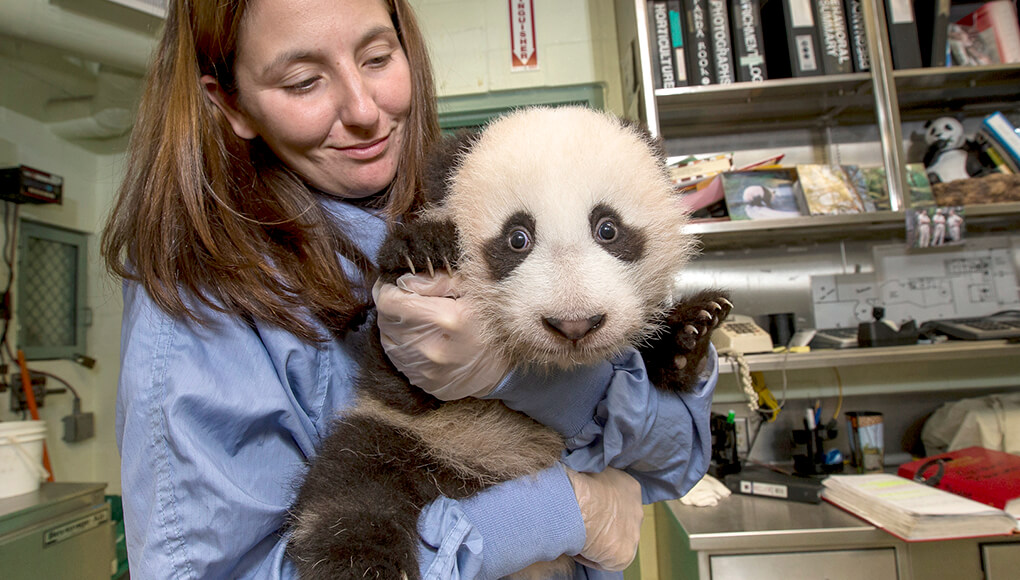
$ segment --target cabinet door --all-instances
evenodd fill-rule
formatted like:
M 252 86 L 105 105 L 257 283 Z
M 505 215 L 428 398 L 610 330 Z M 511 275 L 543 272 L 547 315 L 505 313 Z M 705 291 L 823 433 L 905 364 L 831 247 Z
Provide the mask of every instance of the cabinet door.
M 1020 567 L 1020 543 L 986 544 L 981 546 L 983 566 L 986 580 L 1007 580 L 1015 578 Z
M 710 562 L 712 580 L 788 580 L 795 578 L 837 580 L 859 580 L 863 578 L 870 580 L 894 580 L 898 578 L 895 548 L 861 550 L 843 550 L 765 554 L 730 555 L 712 556 Z

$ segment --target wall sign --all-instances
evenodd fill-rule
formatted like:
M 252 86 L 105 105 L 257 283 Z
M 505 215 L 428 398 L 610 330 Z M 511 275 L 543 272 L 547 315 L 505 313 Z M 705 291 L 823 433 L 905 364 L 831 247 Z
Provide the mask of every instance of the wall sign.
M 537 48 L 534 21 L 533 0 L 508 0 L 509 7 L 512 71 L 537 70 L 538 66 Z

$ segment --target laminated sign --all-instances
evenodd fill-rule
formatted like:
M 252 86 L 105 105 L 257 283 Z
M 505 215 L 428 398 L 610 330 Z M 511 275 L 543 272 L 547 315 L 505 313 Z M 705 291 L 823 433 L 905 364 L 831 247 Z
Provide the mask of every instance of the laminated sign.
M 535 35 L 533 0 L 508 0 L 509 4 L 511 43 L 512 71 L 533 70 L 538 69 L 537 49 Z

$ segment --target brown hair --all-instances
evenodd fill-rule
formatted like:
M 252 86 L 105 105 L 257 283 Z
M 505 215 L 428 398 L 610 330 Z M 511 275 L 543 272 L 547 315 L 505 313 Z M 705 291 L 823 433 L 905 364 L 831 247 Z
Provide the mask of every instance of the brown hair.
M 131 142 L 126 174 L 102 238 L 102 253 L 112 273 L 141 283 L 157 305 L 170 314 L 200 320 L 187 304 L 189 294 L 213 309 L 271 322 L 309 341 L 326 339 L 309 313 L 336 335 L 343 332 L 364 309 L 364 296 L 344 272 L 337 255 L 347 256 L 369 281 L 374 268 L 324 212 L 318 196 L 279 161 L 259 139 L 248 141 L 236 137 L 225 117 L 208 99 L 199 78 L 212 74 L 229 93 L 235 90 L 233 72 L 238 36 L 249 0 L 175 0 L 169 10 L 163 33 L 148 74 Z M 422 164 L 426 149 L 439 137 L 432 73 L 424 41 L 407 0 L 386 0 L 411 69 L 412 97 L 404 148 L 395 179 L 382 199 L 389 222 L 418 207 Z

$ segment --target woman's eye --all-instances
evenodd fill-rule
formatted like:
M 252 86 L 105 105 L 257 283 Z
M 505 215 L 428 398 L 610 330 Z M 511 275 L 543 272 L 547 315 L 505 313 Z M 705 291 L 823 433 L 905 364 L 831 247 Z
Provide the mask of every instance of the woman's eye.
M 618 234 L 618 230 L 616 225 L 611 218 L 602 218 L 597 224 L 595 230 L 595 235 L 598 240 L 604 242 L 610 242 L 616 239 Z
M 299 93 L 306 92 L 312 89 L 319 79 L 319 77 L 318 76 L 298 81 L 294 83 L 284 86 L 285 89 L 292 92 Z
M 522 229 L 516 229 L 511 232 L 508 238 L 508 245 L 513 251 L 520 252 L 527 250 L 531 244 L 531 238 L 528 232 Z

